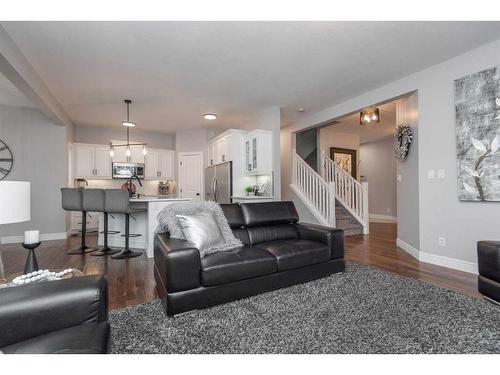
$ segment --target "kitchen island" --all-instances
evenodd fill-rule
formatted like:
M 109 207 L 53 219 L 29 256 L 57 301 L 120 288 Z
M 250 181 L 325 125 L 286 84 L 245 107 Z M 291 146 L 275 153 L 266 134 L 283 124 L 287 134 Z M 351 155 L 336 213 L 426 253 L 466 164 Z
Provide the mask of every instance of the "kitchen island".
M 137 211 L 130 215 L 130 248 L 144 250 L 148 257 L 152 258 L 154 251 L 154 238 L 158 224 L 158 214 L 164 207 L 177 202 L 189 201 L 193 198 L 178 198 L 166 196 L 140 196 L 130 198 L 130 204 L 132 209 Z M 108 229 L 110 233 L 108 236 L 108 246 L 116 248 L 123 248 L 125 244 L 125 240 L 123 236 L 125 228 L 125 215 L 121 214 L 110 214 L 108 217 Z M 104 229 L 104 215 L 102 212 L 99 217 L 99 232 L 98 243 L 101 247 L 104 243 L 104 235 L 102 232 Z M 110 234 L 114 231 L 120 231 L 116 234 Z

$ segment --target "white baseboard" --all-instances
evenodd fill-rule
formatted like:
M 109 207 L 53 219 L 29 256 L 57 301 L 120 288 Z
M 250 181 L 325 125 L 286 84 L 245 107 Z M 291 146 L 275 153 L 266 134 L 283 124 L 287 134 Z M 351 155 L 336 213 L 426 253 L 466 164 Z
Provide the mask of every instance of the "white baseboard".
M 44 241 L 57 240 L 66 239 L 68 235 L 65 231 L 60 233 L 50 233 L 40 234 L 40 241 Z M 20 236 L 9 236 L 1 237 L 0 239 L 0 243 L 3 244 L 8 244 L 21 243 L 25 240 L 23 235 Z
M 476 263 L 461 260 L 447 257 L 428 253 L 420 252 L 419 255 L 419 259 L 421 262 L 428 263 L 445 267 L 469 273 L 478 274 L 478 267 Z
M 403 250 L 418 260 L 419 260 L 419 250 L 410 245 L 398 238 L 397 237 L 396 244 L 399 248 Z
M 373 214 L 369 214 L 369 221 L 372 222 L 386 222 L 395 223 L 397 222 L 397 218 L 395 216 L 387 215 Z
M 443 256 L 424 252 L 420 251 L 412 246 L 397 238 L 397 246 L 421 262 L 441 266 L 448 268 L 470 273 L 478 274 L 478 267 L 476 263 L 461 260 Z

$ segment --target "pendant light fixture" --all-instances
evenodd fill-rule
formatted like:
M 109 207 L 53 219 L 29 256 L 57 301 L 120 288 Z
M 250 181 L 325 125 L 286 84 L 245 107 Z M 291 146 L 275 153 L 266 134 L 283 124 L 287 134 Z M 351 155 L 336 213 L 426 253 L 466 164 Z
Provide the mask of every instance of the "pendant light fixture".
M 126 127 L 126 144 L 116 144 L 110 143 L 110 156 L 113 157 L 115 156 L 115 147 L 126 147 L 126 153 L 127 161 L 130 161 L 132 154 L 131 146 L 142 146 L 143 150 L 142 149 L 143 155 L 147 155 L 147 143 L 136 143 L 130 144 L 130 128 L 136 127 L 136 123 L 130 121 L 130 106 L 132 103 L 132 101 L 128 99 L 125 99 L 124 102 L 126 105 L 126 121 L 122 121 L 122 125 Z

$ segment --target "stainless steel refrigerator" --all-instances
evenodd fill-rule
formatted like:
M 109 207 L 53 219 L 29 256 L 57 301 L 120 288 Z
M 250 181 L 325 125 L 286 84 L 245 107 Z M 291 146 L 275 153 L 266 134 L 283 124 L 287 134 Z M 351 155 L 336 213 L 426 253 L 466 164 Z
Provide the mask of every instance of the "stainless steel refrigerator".
M 205 200 L 211 200 L 222 204 L 225 203 L 231 203 L 232 191 L 232 162 L 228 161 L 220 164 L 208 167 L 205 170 Z

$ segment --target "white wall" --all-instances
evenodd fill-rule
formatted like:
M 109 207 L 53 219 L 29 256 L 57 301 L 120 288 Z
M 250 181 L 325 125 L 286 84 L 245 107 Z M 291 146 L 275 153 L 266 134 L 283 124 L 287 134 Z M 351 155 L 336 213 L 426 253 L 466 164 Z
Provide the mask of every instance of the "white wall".
M 369 206 L 369 211 L 370 215 L 380 215 L 396 217 L 397 213 L 396 174 L 396 159 L 394 155 L 392 138 L 384 140 L 361 144 L 359 153 L 360 167 L 360 175 L 366 176 L 368 184 Z
M 74 142 L 96 144 L 109 144 L 111 140 L 126 140 L 126 128 L 120 125 L 113 127 L 90 127 L 78 126 L 74 128 Z M 130 139 L 131 141 L 148 143 L 148 147 L 152 148 L 167 149 L 175 149 L 175 136 L 169 134 L 156 132 L 144 131 L 137 127 L 130 130 Z
M 55 125 L 44 115 L 38 110 L 0 105 L 0 138 L 11 148 L 14 158 L 13 169 L 5 180 L 31 181 L 31 221 L 23 223 L 0 225 L 0 237 L 22 236 L 25 230 L 34 229 L 39 229 L 42 235 L 66 232 L 65 212 L 61 207 L 61 201 L 60 188 L 67 185 L 67 136 L 65 127 Z
M 476 271 L 476 241 L 483 239 L 500 239 L 500 203 L 488 202 L 475 203 L 458 201 L 457 192 L 456 150 L 453 81 L 464 76 L 500 64 L 500 39 L 464 54 L 368 92 L 362 95 L 309 115 L 297 123 L 282 129 L 282 146 L 283 196 L 289 197 L 291 147 L 290 136 L 292 132 L 325 122 L 370 105 L 414 91 L 418 89 L 418 190 L 419 194 L 418 211 L 414 216 L 419 216 L 419 255 L 422 260 L 470 271 Z M 446 174 L 444 179 L 427 179 L 428 169 L 444 169 Z M 441 236 L 446 237 L 447 241 L 446 247 L 440 247 L 437 239 Z

